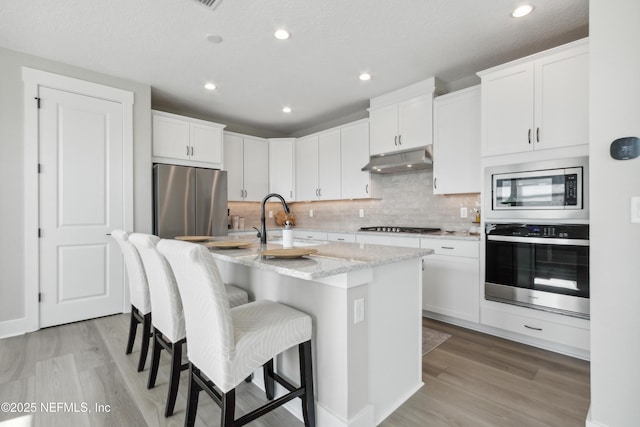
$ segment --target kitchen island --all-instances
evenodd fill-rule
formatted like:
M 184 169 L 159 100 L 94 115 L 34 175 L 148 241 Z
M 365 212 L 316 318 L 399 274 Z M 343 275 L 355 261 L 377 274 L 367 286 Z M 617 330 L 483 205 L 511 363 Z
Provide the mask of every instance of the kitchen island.
M 260 255 L 260 243 L 255 239 L 251 247 L 240 249 L 211 249 L 225 281 L 245 289 L 252 300 L 268 299 L 291 306 L 309 314 L 313 321 L 313 354 L 317 427 L 351 426 L 368 427 L 377 425 L 422 386 L 421 361 L 422 270 L 421 258 L 432 253 L 431 249 L 403 248 L 351 243 L 298 242 L 318 251 L 314 255 L 293 259 L 277 259 Z M 297 351 L 292 348 L 277 359 L 276 368 L 280 374 L 295 382 L 299 381 Z M 287 408 L 301 419 L 300 403 L 298 399 L 288 403 Z M 262 388 L 262 376 L 259 372 L 253 379 Z M 282 248 L 276 244 L 268 244 L 266 249 Z

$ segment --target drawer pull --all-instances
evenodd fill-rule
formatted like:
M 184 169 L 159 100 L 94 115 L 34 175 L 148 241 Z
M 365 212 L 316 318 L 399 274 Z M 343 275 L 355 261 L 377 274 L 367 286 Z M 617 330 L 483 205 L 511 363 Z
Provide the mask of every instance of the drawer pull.
M 442 249 L 452 250 L 456 248 L 449 246 L 441 246 Z
M 542 328 L 534 327 L 530 326 L 525 324 L 524 327 L 532 330 L 540 331 L 544 330 Z
M 337 241 L 343 241 L 346 239 L 342 238 L 337 238 Z

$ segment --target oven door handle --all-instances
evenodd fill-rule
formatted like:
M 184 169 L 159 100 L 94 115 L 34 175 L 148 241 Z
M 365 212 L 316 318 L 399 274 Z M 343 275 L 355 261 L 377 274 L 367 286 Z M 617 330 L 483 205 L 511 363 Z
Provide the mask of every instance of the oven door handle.
M 589 240 L 581 239 L 548 238 L 530 237 L 508 236 L 496 236 L 489 235 L 486 240 L 492 241 L 507 242 L 511 242 L 535 244 L 563 245 L 568 246 L 589 246 Z

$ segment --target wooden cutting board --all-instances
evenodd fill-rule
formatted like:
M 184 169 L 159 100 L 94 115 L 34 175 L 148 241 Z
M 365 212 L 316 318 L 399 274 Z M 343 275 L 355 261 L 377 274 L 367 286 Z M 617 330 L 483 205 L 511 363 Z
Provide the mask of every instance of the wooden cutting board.
M 260 254 L 264 256 L 269 256 L 279 258 L 297 258 L 313 254 L 318 251 L 315 249 L 301 248 L 286 248 L 281 249 L 270 249 L 261 251 Z

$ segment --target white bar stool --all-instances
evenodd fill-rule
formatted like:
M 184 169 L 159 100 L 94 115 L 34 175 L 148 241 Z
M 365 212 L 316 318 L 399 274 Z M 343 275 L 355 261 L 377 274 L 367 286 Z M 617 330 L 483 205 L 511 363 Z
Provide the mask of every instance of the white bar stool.
M 181 364 L 183 345 L 186 341 L 185 325 L 183 308 L 179 290 L 172 269 L 163 255 L 157 251 L 156 245 L 161 240 L 157 236 L 139 233 L 134 233 L 128 238 L 138 251 L 147 272 L 152 307 L 154 314 L 152 321 L 154 329 L 154 343 L 152 357 L 152 363 L 147 388 L 154 388 L 160 360 L 161 349 L 166 349 L 171 355 L 171 368 L 165 413 L 165 417 L 172 415 L 175 406 L 181 371 L 188 368 L 188 364 Z M 248 302 L 248 294 L 243 290 L 230 285 L 225 287 L 229 293 L 234 295 L 234 300 L 239 304 Z
M 151 307 L 148 283 L 145 270 L 139 255 L 135 248 L 129 241 L 129 233 L 123 230 L 116 229 L 111 232 L 111 235 L 119 245 L 122 251 L 124 258 L 128 277 L 131 306 L 130 326 L 128 340 L 126 350 L 126 354 L 130 354 L 133 348 L 138 324 L 142 323 L 142 339 L 140 356 L 137 371 L 139 372 L 143 370 L 146 361 L 150 339 L 152 335 L 151 330 Z
M 244 425 L 297 397 L 301 398 L 305 427 L 315 427 L 315 416 L 311 348 L 312 322 L 309 315 L 282 304 L 266 300 L 257 301 L 231 308 L 221 276 L 214 259 L 204 246 L 179 241 L 163 240 L 158 245 L 158 250 L 167 258 L 175 274 L 185 310 L 186 331 L 189 342 L 188 351 L 190 378 L 185 426 L 193 426 L 195 422 L 199 391 L 204 390 L 222 408 L 220 425 L 226 427 Z M 267 396 L 271 401 L 235 420 L 235 388 L 260 365 L 264 367 Z M 296 387 L 273 371 L 273 358 L 284 351 L 298 345 L 300 364 L 300 387 Z M 272 401 L 274 380 L 284 386 L 290 392 Z

